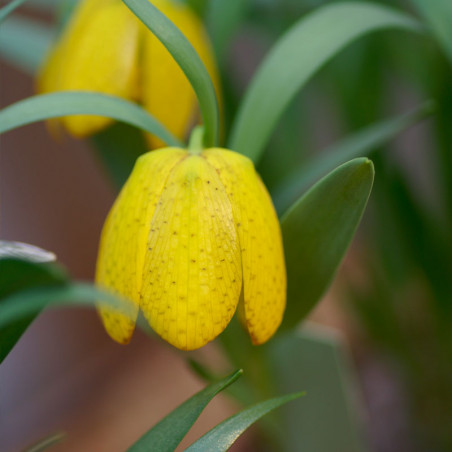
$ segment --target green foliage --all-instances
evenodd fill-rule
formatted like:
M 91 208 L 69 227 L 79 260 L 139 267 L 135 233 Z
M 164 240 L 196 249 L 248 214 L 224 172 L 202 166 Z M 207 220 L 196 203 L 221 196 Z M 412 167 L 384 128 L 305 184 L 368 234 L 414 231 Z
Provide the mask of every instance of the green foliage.
M 51 448 L 56 444 L 64 440 L 65 436 L 66 436 L 65 433 L 56 433 L 43 439 L 39 441 L 31 447 L 27 448 L 24 452 L 42 452 Z
M 180 142 L 163 126 L 146 111 L 137 105 L 133 103 L 117 97 L 103 94 L 77 91 L 62 91 L 53 93 L 34 96 L 15 103 L 0 111 L 0 134 L 5 132 L 35 122 L 47 119 L 79 114 L 89 114 L 108 117 L 131 124 L 157 136 L 170 145 L 181 146 Z
M 330 284 L 341 261 L 351 241 L 363 214 L 373 184 L 374 172 L 372 163 L 363 157 L 344 164 L 319 181 L 283 215 L 281 222 L 286 261 L 288 284 L 287 305 L 283 325 L 284 329 L 294 327 L 303 319 L 319 300 Z
M 84 283 L 73 283 L 69 284 L 44 286 L 37 285 L 33 285 L 31 289 L 16 292 L 2 299 L 0 306 L 0 329 L 17 321 L 38 312 L 44 308 L 50 307 L 81 306 L 89 307 L 93 306 L 95 302 L 100 302 L 112 309 L 118 310 L 126 314 L 130 311 L 131 303 L 126 300 L 117 297 L 96 288 L 93 285 Z
M 0 24 L 16 9 L 22 5 L 26 0 L 12 0 L 6 5 L 1 8 L 0 9 Z
M 247 91 L 234 124 L 229 142 L 229 147 L 248 156 L 254 161 L 258 161 L 280 117 L 296 94 L 323 65 L 350 43 L 368 33 L 382 29 L 395 28 L 410 31 L 419 32 L 421 27 L 415 20 L 400 12 L 376 4 L 353 2 L 340 3 L 328 5 L 315 11 L 308 16 L 301 19 L 276 43 L 258 70 Z
M 304 395 L 304 391 L 279 397 L 264 401 L 246 409 L 224 421 L 215 427 L 185 450 L 188 452 L 224 452 L 228 450 L 238 438 L 243 433 L 254 423 L 261 418 L 277 408 Z
M 267 366 L 275 384 L 275 392 L 293 391 L 301 387 L 307 392 L 303 400 L 283 407 L 278 417 L 274 419 L 279 428 L 274 429 L 281 452 L 315 451 L 320 452 L 363 452 L 367 450 L 358 414 L 359 402 L 356 385 L 348 359 L 340 341 L 331 333 L 312 327 L 280 336 L 270 343 L 266 352 Z
M 452 64 L 452 3 L 448 0 L 412 0 L 426 20 L 439 42 L 441 44 Z
M 147 0 L 122 0 L 132 11 L 155 35 L 167 49 L 184 72 L 191 84 L 197 96 L 199 103 L 204 123 L 205 133 L 205 138 L 204 143 L 206 147 L 210 147 L 215 146 L 218 142 L 219 126 L 219 117 L 218 104 L 214 87 L 207 70 L 193 47 L 181 32 L 169 19 Z
M 433 113 L 433 103 L 429 102 L 420 106 L 412 112 L 390 119 L 381 121 L 371 125 L 334 144 L 324 151 L 317 157 L 305 163 L 286 176 L 283 184 L 272 192 L 274 203 L 279 213 L 286 211 L 294 201 L 317 180 L 343 162 L 356 157 L 363 157 L 397 137 L 401 133 L 429 115 Z
M 146 452 L 152 449 L 164 452 L 173 452 L 184 437 L 207 405 L 215 396 L 239 378 L 243 371 L 238 370 L 222 380 L 207 387 L 193 396 L 169 414 L 143 436 L 132 446 L 128 450 L 128 452 Z
M 4 309 L 8 302 L 9 297 L 24 290 L 30 289 L 37 290 L 44 287 L 52 287 L 65 288 L 67 284 L 67 278 L 62 269 L 52 264 L 35 263 L 24 260 L 5 258 L 0 260 L 0 313 Z M 43 307 L 33 306 L 28 312 L 0 326 L 0 364 L 5 358 L 37 315 Z M 0 314 L 0 324 L 2 316 Z

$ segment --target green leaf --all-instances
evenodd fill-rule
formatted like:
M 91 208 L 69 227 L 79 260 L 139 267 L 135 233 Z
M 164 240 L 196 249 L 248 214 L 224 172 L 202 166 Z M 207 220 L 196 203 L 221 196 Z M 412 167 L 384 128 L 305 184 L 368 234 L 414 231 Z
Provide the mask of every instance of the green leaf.
M 365 158 L 359 158 L 343 164 L 319 181 L 284 214 L 281 221 L 286 261 L 288 286 L 286 311 L 283 322 L 283 328 L 295 327 L 314 306 L 329 286 L 361 220 L 373 184 L 374 170 L 372 162 Z
M 67 282 L 67 277 L 60 267 L 52 264 L 35 263 L 28 260 L 21 260 L 3 257 L 0 261 L 0 313 L 8 296 L 17 292 L 35 287 L 58 286 L 64 286 Z M 24 315 L 0 327 L 0 363 L 3 361 L 37 315 L 38 315 L 41 309 L 37 307 Z
M 301 331 L 296 331 L 280 336 L 269 342 L 267 352 L 268 367 L 275 385 L 275 391 L 294 391 L 301 387 L 307 392 L 303 400 L 283 407 L 277 414 L 278 428 L 271 430 L 277 433 L 278 450 L 282 452 L 296 451 L 335 452 L 363 452 L 367 450 L 363 436 L 363 427 L 360 422 L 361 414 L 359 399 L 356 390 L 357 386 L 348 357 L 337 335 L 320 328 L 306 327 Z
M 98 133 L 91 137 L 91 141 L 98 152 L 99 156 L 105 165 L 116 187 L 119 188 L 124 184 L 131 172 L 138 157 L 149 150 L 143 135 L 139 130 L 129 125 L 122 123 L 116 123 L 105 130 Z
M 274 46 L 258 70 L 247 91 L 234 124 L 228 147 L 244 154 L 257 162 L 280 117 L 295 95 L 322 66 L 346 46 L 358 38 L 370 32 L 388 28 L 396 28 L 412 31 L 420 31 L 420 25 L 413 19 L 392 9 L 377 4 L 352 2 L 341 2 L 320 8 L 297 22 Z
M 0 24 L 16 9 L 22 5 L 26 0 L 13 0 L 8 3 L 8 4 L 1 8 L 0 9 Z
M 450 61 L 452 62 L 452 2 L 449 0 L 411 0 L 417 7 L 420 12 L 425 18 L 439 42 L 443 47 Z
M 304 395 L 303 391 L 264 401 L 246 409 L 224 421 L 215 427 L 185 450 L 188 452 L 224 452 L 228 450 L 238 438 L 243 433 L 254 423 L 267 414 L 279 407 Z
M 41 440 L 32 446 L 26 449 L 24 452 L 42 452 L 50 448 L 56 444 L 60 442 L 65 438 L 66 434 L 62 432 L 59 432 L 45 438 Z
M 52 262 L 56 260 L 56 257 L 54 253 L 45 250 L 36 246 L 20 242 L 4 241 L 0 239 L 0 260 L 5 259 L 20 259 L 31 262 L 39 263 Z
M 122 0 L 131 10 L 154 34 L 168 50 L 185 74 L 191 84 L 198 99 L 204 123 L 205 133 L 205 146 L 210 147 L 214 146 L 218 143 L 219 125 L 219 115 L 218 104 L 215 91 L 214 86 L 206 69 L 199 56 L 191 44 L 173 23 L 151 3 L 147 0 Z
M 272 194 L 273 199 L 279 213 L 283 212 L 317 180 L 339 165 L 355 157 L 361 157 L 382 146 L 397 136 L 403 131 L 420 121 L 433 112 L 433 102 L 427 102 L 411 112 L 373 124 L 324 150 L 321 155 L 294 171 L 288 176 L 283 185 L 276 189 Z
M 17 292 L 1 300 L 0 307 L 0 329 L 28 316 L 34 314 L 47 307 L 54 307 L 79 306 L 92 307 L 94 303 L 100 301 L 105 305 L 112 309 L 118 310 L 126 315 L 132 307 L 132 303 L 106 292 L 100 290 L 90 284 L 82 283 L 73 283 L 60 286 L 39 287 Z
M 157 136 L 169 145 L 182 147 L 181 143 L 154 118 L 147 112 L 139 106 L 133 103 L 117 97 L 93 92 L 73 91 L 62 91 L 30 97 L 9 106 L 0 111 L 0 134 L 27 124 L 47 119 L 78 114 L 97 115 L 112 118 L 135 126 Z
M 239 378 L 243 371 L 239 370 L 220 381 L 207 387 L 193 396 L 173 411 L 150 430 L 133 445 L 128 450 L 128 452 L 147 452 L 151 450 L 162 452 L 173 452 L 182 439 L 190 429 L 209 402 L 220 392 Z
M 54 34 L 47 25 L 45 26 L 31 19 L 11 17 L 4 23 L 0 27 L 0 55 L 4 61 L 8 62 L 22 71 L 30 75 L 35 75 L 51 45 L 54 38 Z

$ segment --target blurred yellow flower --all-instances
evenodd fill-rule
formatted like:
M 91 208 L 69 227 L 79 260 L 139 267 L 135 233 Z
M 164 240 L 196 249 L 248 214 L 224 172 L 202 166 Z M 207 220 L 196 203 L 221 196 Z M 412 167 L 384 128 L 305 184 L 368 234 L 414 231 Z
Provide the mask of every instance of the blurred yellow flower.
M 286 298 L 286 277 L 280 226 L 269 195 L 250 159 L 229 150 L 214 148 L 197 153 L 191 153 L 179 148 L 167 148 L 145 154 L 139 158 L 132 173 L 111 210 L 103 229 L 97 266 L 96 282 L 108 290 L 121 294 L 134 301 L 135 309 L 133 318 L 100 306 L 100 312 L 106 329 L 113 339 L 126 344 L 132 336 L 139 307 L 155 332 L 177 348 L 185 350 L 197 349 L 212 340 L 224 330 L 230 321 L 242 296 L 240 313 L 254 344 L 262 344 L 274 334 L 282 319 Z
M 137 101 L 166 126 L 173 134 L 182 139 L 197 119 L 198 114 L 196 96 L 184 74 L 167 50 L 159 41 L 120 0 L 82 0 L 76 8 L 59 41 L 49 54 L 38 79 L 38 90 L 42 93 L 65 90 L 95 91 Z M 218 90 L 218 75 L 206 33 L 198 17 L 184 4 L 170 0 L 151 0 L 184 34 L 199 54 Z M 94 116 L 78 115 L 60 119 L 70 134 L 81 138 L 96 133 L 112 123 L 112 119 Z M 150 146 L 155 147 L 161 146 L 161 140 L 149 136 Z

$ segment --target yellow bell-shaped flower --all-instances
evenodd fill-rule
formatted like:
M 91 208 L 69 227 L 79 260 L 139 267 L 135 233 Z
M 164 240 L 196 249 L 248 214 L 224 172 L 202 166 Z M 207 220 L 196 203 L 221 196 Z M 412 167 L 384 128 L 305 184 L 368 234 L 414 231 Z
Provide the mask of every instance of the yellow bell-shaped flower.
M 281 322 L 286 302 L 286 275 L 280 226 L 269 195 L 250 160 L 242 155 L 225 149 L 213 148 L 194 154 L 178 148 L 167 148 L 145 154 L 139 158 L 132 173 L 112 208 L 103 229 L 97 267 L 97 283 L 107 290 L 121 294 L 134 301 L 135 311 L 132 318 L 104 306 L 99 308 L 106 330 L 118 342 L 127 344 L 133 332 L 139 307 L 155 332 L 177 348 L 185 350 L 197 349 L 212 340 L 224 330 L 230 321 L 243 294 L 242 318 L 254 344 L 262 344 L 274 334 Z
M 198 117 L 196 96 L 183 72 L 163 45 L 120 0 L 81 0 L 62 34 L 59 41 L 49 54 L 42 69 L 38 82 L 38 90 L 42 93 L 65 90 L 78 90 L 99 92 L 137 101 L 179 138 L 183 138 Z M 218 91 L 218 76 L 212 52 L 203 25 L 195 14 L 184 4 L 170 0 L 152 0 L 150 1 L 178 27 L 191 43 L 202 59 Z M 64 117 L 60 120 L 70 134 L 82 138 L 102 130 L 113 121 L 108 118 L 83 115 Z M 161 141 L 154 137 L 150 138 L 150 146 L 161 145 Z

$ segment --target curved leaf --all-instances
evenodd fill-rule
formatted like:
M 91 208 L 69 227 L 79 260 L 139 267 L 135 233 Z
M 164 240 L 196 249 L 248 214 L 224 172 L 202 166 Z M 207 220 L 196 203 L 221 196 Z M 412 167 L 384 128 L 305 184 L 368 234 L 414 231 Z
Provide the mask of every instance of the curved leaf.
M 287 270 L 288 290 L 287 306 L 283 322 L 283 328 L 294 327 L 307 315 L 329 286 L 361 220 L 373 184 L 374 170 L 372 162 L 365 158 L 359 158 L 341 165 L 318 182 L 284 214 L 281 221 Z
M 96 288 L 92 285 L 83 283 L 73 283 L 60 286 L 44 287 L 35 288 L 18 292 L 11 295 L 3 299 L 0 304 L 0 328 L 6 327 L 14 322 L 30 315 L 34 315 L 44 308 L 49 307 L 72 306 L 93 306 L 95 302 L 100 301 L 104 304 L 127 314 L 128 310 L 132 307 L 132 303 Z
M 41 440 L 32 446 L 26 449 L 24 452 L 42 452 L 52 447 L 56 444 L 64 440 L 64 439 L 66 435 L 64 432 L 58 432 Z
M 173 452 L 183 438 L 190 429 L 209 402 L 219 393 L 239 378 L 243 371 L 239 370 L 222 380 L 207 387 L 193 396 L 169 414 L 142 437 L 132 446 L 128 450 L 128 452 L 147 452 L 151 450 L 162 452 Z
M 267 400 L 248 408 L 224 421 L 215 427 L 185 450 L 185 452 L 224 452 L 228 450 L 238 438 L 243 433 L 254 423 L 267 414 L 277 408 L 304 395 L 304 392 L 300 392 Z
M 387 28 L 396 28 L 412 31 L 420 31 L 420 25 L 413 19 L 392 9 L 376 4 L 352 2 L 343 2 L 336 4 L 330 4 L 315 11 L 297 22 L 274 46 L 258 70 L 247 91 L 234 124 L 229 143 L 229 148 L 246 155 L 256 162 L 259 158 L 280 117 L 292 99 L 316 71 L 346 46 L 358 38 L 370 32 Z
M 418 9 L 425 18 L 439 42 L 443 47 L 450 61 L 452 62 L 452 2 L 449 0 L 411 0 L 416 5 Z
M 5 300 L 16 292 L 38 287 L 59 286 L 63 286 L 67 284 L 67 277 L 61 268 L 53 264 L 31 262 L 27 252 L 27 260 L 20 260 L 16 258 L 8 258 L 4 257 L 0 259 L 0 313 Z M 4 360 L 31 323 L 39 313 L 41 309 L 39 307 L 28 313 L 19 317 L 0 328 L 0 363 Z M 33 250 L 33 259 L 37 253 Z M 43 259 L 45 255 L 39 257 Z
M 0 240 L 0 260 L 5 259 L 22 259 L 31 262 L 37 263 L 52 262 L 56 260 L 56 257 L 54 253 L 45 250 L 36 246 L 20 242 L 6 241 Z
M 0 111 L 0 134 L 27 124 L 47 119 L 79 114 L 95 115 L 109 117 L 135 126 L 157 136 L 169 145 L 174 146 L 183 146 L 180 142 L 155 119 L 147 112 L 139 106 L 133 103 L 117 97 L 93 92 L 75 91 L 63 91 L 40 95 L 28 98 L 13 104 Z
M 8 4 L 1 8 L 0 9 L 0 24 L 7 18 L 9 14 L 10 14 L 16 9 L 22 5 L 26 0 L 13 0 L 8 3 Z
M 364 157 L 368 153 L 385 144 L 396 137 L 401 132 L 420 121 L 433 112 L 433 102 L 427 102 L 412 112 L 373 124 L 334 144 L 324 151 L 316 158 L 294 171 L 285 181 L 283 185 L 275 190 L 272 194 L 275 205 L 279 213 L 283 212 L 317 180 L 339 165 L 355 157 Z
M 205 133 L 205 146 L 210 147 L 214 146 L 218 143 L 219 123 L 219 115 L 218 104 L 215 91 L 214 86 L 206 69 L 199 56 L 191 44 L 182 33 L 169 19 L 147 0 L 122 0 L 127 6 L 154 34 L 168 50 L 185 74 L 192 86 L 197 96 L 199 103 L 204 123 Z

